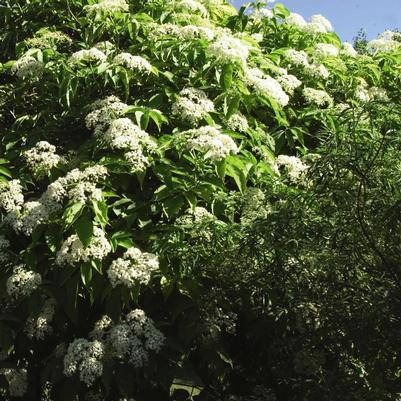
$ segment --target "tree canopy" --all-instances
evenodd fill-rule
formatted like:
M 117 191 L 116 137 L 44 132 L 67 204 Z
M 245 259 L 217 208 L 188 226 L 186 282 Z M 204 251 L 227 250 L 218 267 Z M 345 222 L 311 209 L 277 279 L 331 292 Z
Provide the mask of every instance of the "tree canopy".
M 250 3 L 237 10 L 225 0 L 4 0 L 0 6 L 0 305 L 0 397 L 5 400 L 48 401 L 152 401 L 156 400 L 231 401 L 395 401 L 401 394 L 401 115 L 400 98 L 401 45 L 398 32 L 386 32 L 360 47 L 341 42 L 327 19 L 317 14 L 308 21 L 279 4 Z

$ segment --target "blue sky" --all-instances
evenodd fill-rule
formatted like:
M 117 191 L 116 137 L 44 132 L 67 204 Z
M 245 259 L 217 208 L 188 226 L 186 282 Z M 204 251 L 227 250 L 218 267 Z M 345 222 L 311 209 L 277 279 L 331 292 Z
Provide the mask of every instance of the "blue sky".
M 369 39 L 372 39 L 385 30 L 398 28 L 401 29 L 401 0 L 281 0 L 280 2 L 286 6 L 291 11 L 299 13 L 306 19 L 315 14 L 321 14 L 331 21 L 335 30 L 344 41 L 352 41 L 352 39 L 360 28 L 365 28 Z M 248 1 L 232 0 L 234 5 L 237 7 Z

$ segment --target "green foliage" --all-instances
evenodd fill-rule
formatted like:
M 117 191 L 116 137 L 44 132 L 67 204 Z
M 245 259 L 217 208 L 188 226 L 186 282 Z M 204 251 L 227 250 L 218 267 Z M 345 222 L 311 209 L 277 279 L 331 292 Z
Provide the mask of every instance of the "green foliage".
M 261 2 L 247 4 L 238 11 L 224 1 L 28 0 L 7 0 L 0 7 L 0 263 L 0 398 L 8 400 L 78 400 L 309 401 L 364 400 L 396 400 L 401 392 L 400 315 L 401 284 L 400 233 L 400 76 L 401 54 L 397 33 L 389 32 L 372 44 L 360 33 L 353 48 L 343 43 L 320 15 L 307 24 L 277 2 L 271 9 Z

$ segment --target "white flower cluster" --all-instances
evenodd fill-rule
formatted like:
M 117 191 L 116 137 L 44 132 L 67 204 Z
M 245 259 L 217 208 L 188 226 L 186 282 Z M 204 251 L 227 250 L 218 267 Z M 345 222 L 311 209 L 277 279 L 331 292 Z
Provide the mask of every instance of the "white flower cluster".
M 107 128 L 112 121 L 119 117 L 123 115 L 128 106 L 127 104 L 121 102 L 116 96 L 110 96 L 106 98 L 96 101 L 90 105 L 90 113 L 86 116 L 85 121 L 86 127 L 91 130 L 93 130 L 95 135 L 99 135 L 103 133 Z
M 319 90 L 311 88 L 304 88 L 303 91 L 303 95 L 305 99 L 308 103 L 312 103 L 317 105 L 318 106 L 323 106 L 327 105 L 330 106 L 333 104 L 333 100 L 329 94 L 325 91 L 323 90 Z
M 78 338 L 71 343 L 68 347 L 67 352 L 64 358 L 64 374 L 67 376 L 71 376 L 78 372 L 80 380 L 85 383 L 88 387 L 92 385 L 98 377 L 102 376 L 103 368 L 102 359 L 104 355 L 104 344 L 98 340 L 90 341 L 83 338 Z
M 28 389 L 28 383 L 27 370 L 24 368 L 15 369 L 13 368 L 4 368 L 0 370 L 0 374 L 4 375 L 8 383 L 9 389 L 9 393 L 11 397 L 23 397 L 26 393 Z
M 112 327 L 109 332 L 109 341 L 116 357 L 120 359 L 126 360 L 137 368 L 143 367 L 149 359 L 149 351 L 158 352 L 160 351 L 165 341 L 165 336 L 156 328 L 152 319 L 148 318 L 143 310 L 136 309 L 128 313 L 124 321 Z
M 217 218 L 213 214 L 207 211 L 204 207 L 199 207 L 197 206 L 194 208 L 187 209 L 185 213 L 176 220 L 176 225 L 186 226 L 190 226 L 202 224 L 215 220 Z
M 197 129 L 193 129 L 182 132 L 181 135 L 186 138 L 186 146 L 191 150 L 195 150 L 203 153 L 205 159 L 210 159 L 214 162 L 219 161 L 225 158 L 230 154 L 236 154 L 239 150 L 233 139 L 229 136 L 221 133 L 219 129 L 211 126 L 204 126 Z
M 292 13 L 285 19 L 285 23 L 294 26 L 300 30 L 313 34 L 327 33 L 333 31 L 333 28 L 330 22 L 326 18 L 321 15 L 314 15 L 310 18 L 310 22 L 308 24 L 302 16 L 296 13 Z
M 314 55 L 318 58 L 324 59 L 328 57 L 337 57 L 339 54 L 339 49 L 335 46 L 333 44 L 323 43 L 319 43 L 315 45 L 314 50 Z
M 67 197 L 72 200 L 84 203 L 93 200 L 101 200 L 101 190 L 94 185 L 100 180 L 104 179 L 107 174 L 106 168 L 100 165 L 96 165 L 87 168 L 82 171 L 75 169 L 69 172 L 65 177 L 61 177 L 49 185 L 47 189 L 37 201 L 31 201 L 24 203 L 21 211 L 21 206 L 15 208 L 7 215 L 6 220 L 17 232 L 21 231 L 26 235 L 31 235 L 34 229 L 39 225 L 48 221 L 51 215 L 61 210 L 64 199 Z M 0 206 L 1 204 L 1 191 L 0 193 Z
M 256 22 L 260 21 L 265 18 L 272 18 L 273 16 L 273 11 L 270 9 L 263 7 L 265 8 L 256 9 L 258 8 L 253 9 L 249 14 L 249 18 L 254 21 Z
M 6 284 L 6 288 L 7 294 L 11 297 L 15 299 L 19 298 L 23 296 L 30 296 L 38 287 L 42 281 L 40 274 L 30 270 L 28 270 L 22 265 L 18 265 L 13 268 L 13 273 L 8 279 Z
M 257 68 L 246 68 L 245 71 L 245 80 L 246 84 L 254 88 L 256 92 L 262 95 L 270 98 L 276 101 L 279 105 L 283 107 L 287 105 L 289 101 L 289 97 L 284 91 L 282 87 L 278 81 L 271 77 L 265 74 Z
M 103 13 L 109 14 L 117 12 L 125 12 L 129 10 L 129 6 L 125 0 L 98 0 L 98 2 L 94 4 L 85 6 L 84 8 L 89 14 L 94 13 L 102 12 Z
M 302 85 L 302 82 L 295 76 L 291 74 L 288 74 L 286 70 L 284 69 L 280 69 L 280 74 L 277 78 L 278 83 L 279 83 L 288 94 L 292 95 L 297 88 Z
M 96 322 L 93 329 L 89 334 L 90 339 L 95 339 L 101 341 L 105 341 L 106 339 L 107 334 L 108 330 L 112 327 L 113 323 L 112 319 L 107 315 L 103 315 L 101 319 Z
M 342 47 L 340 51 L 340 54 L 347 57 L 355 57 L 359 54 L 358 53 L 354 48 L 352 44 L 347 42 L 343 42 L 345 43 L 342 43 Z
M 55 311 L 56 302 L 54 298 L 48 298 L 44 303 L 43 307 L 38 316 L 34 318 L 32 317 L 27 320 L 25 328 L 28 338 L 32 339 L 34 338 L 38 340 L 44 340 L 46 335 L 52 333 L 53 329 L 50 324 L 54 317 Z
M 6 239 L 4 235 L 0 235 L 0 263 L 3 263 L 9 260 L 8 250 L 10 246 L 10 242 Z
M 128 118 L 120 118 L 114 120 L 110 125 L 108 129 L 103 136 L 103 138 L 110 148 L 125 151 L 124 156 L 131 166 L 133 172 L 139 172 L 145 171 L 150 164 L 149 160 L 144 154 L 145 149 L 151 152 L 156 149 L 156 143 L 150 138 L 149 134 L 142 130 Z
M 204 5 L 199 2 L 195 0 L 181 0 L 175 3 L 175 8 L 180 9 L 182 9 L 191 13 L 198 13 L 203 16 L 205 17 L 208 15 L 208 11 Z
M 284 167 L 287 175 L 291 181 L 295 182 L 299 181 L 302 176 L 308 170 L 308 166 L 301 161 L 298 157 L 285 155 L 279 155 L 276 160 L 276 167 Z
M 249 45 L 245 44 L 239 39 L 227 34 L 223 34 L 216 41 L 209 45 L 206 51 L 209 56 L 215 58 L 220 64 L 224 64 L 239 63 L 245 66 L 249 53 Z
M 206 95 L 202 90 L 194 88 L 186 88 L 180 91 L 178 98 L 172 107 L 172 114 L 179 117 L 181 120 L 186 121 L 193 125 L 197 125 L 202 118 L 208 113 L 216 111 L 214 105 L 212 101 L 208 99 Z
M 24 55 L 14 63 L 11 69 L 11 73 L 16 75 L 19 78 L 32 77 L 40 77 L 43 71 L 43 63 L 40 62 L 33 57 L 29 55 Z
M 226 123 L 227 127 L 232 131 L 245 132 L 249 129 L 249 125 L 247 119 L 242 113 L 238 112 L 233 114 L 228 118 L 228 119 Z
M 146 285 L 150 280 L 152 273 L 158 270 L 159 266 L 158 257 L 154 254 L 143 252 L 137 248 L 132 247 L 126 251 L 122 257 L 117 259 L 112 262 L 108 271 L 108 276 L 110 280 L 112 287 L 115 287 L 121 285 L 125 286 L 132 289 L 137 283 Z
M 74 65 L 85 62 L 90 62 L 99 63 L 104 61 L 108 58 L 107 57 L 103 52 L 95 47 L 90 48 L 92 49 L 84 49 L 76 52 L 71 55 L 69 59 L 69 64 Z
M 35 48 L 44 49 L 51 48 L 55 47 L 56 48 L 61 45 L 68 45 L 72 43 L 72 41 L 70 37 L 64 33 L 59 31 L 51 31 L 47 29 L 42 29 L 36 32 L 34 37 L 25 40 L 25 45 L 30 48 Z
M 299 29 L 303 29 L 306 27 L 307 23 L 303 17 L 303 16 L 297 13 L 293 12 L 291 12 L 290 15 L 285 18 L 285 23 L 296 27 Z
M 215 36 L 215 32 L 212 29 L 205 27 L 193 25 L 187 25 L 185 26 L 179 27 L 179 32 L 178 36 L 185 40 L 204 39 L 209 41 L 213 40 Z
M 64 241 L 60 249 L 57 253 L 56 260 L 56 264 L 60 266 L 65 265 L 73 265 L 79 262 L 87 262 L 94 259 L 97 260 L 101 260 L 111 252 L 111 246 L 105 235 L 104 231 L 98 227 L 94 227 L 93 236 L 88 246 L 85 248 L 77 235 L 73 234 Z
M 8 213 L 15 212 L 20 210 L 22 206 L 24 201 L 24 197 L 22 191 L 22 187 L 19 180 L 18 179 L 7 182 L 0 181 L 0 207 L 4 209 Z
M 376 100 L 381 101 L 386 101 L 389 99 L 386 90 L 383 88 L 373 86 L 375 87 L 368 88 L 367 83 L 362 81 L 360 85 L 356 88 L 355 93 L 354 95 L 356 99 L 362 103 L 366 103 L 370 101 Z
M 288 49 L 284 54 L 284 55 L 289 62 L 294 65 L 298 67 L 305 67 L 309 66 L 309 62 L 307 53 L 304 51 L 298 51 L 294 49 Z
M 244 195 L 244 203 L 242 208 L 241 217 L 241 224 L 249 224 L 259 219 L 265 218 L 271 211 L 270 205 L 266 205 L 266 199 L 265 195 L 262 190 L 258 188 L 249 187 Z
M 144 58 L 140 56 L 135 56 L 129 53 L 120 53 L 114 57 L 113 62 L 114 64 L 123 66 L 130 70 L 135 71 L 142 73 L 148 74 L 152 72 L 152 67 L 150 63 Z
M 46 141 L 40 141 L 32 148 L 24 152 L 24 157 L 29 167 L 35 176 L 41 177 L 48 173 L 48 171 L 55 167 L 60 163 L 61 157 L 56 154 L 56 147 L 52 145 Z
M 310 63 L 308 57 L 307 53 L 304 51 L 298 51 L 294 49 L 288 49 L 284 54 L 285 58 L 290 64 L 290 66 L 294 66 L 304 68 L 305 72 L 311 75 L 315 78 L 319 78 L 326 79 L 329 77 L 329 72 L 325 66 L 321 64 Z
M 401 42 L 398 40 L 401 38 L 401 34 L 390 31 L 385 31 L 376 39 L 369 41 L 367 45 L 369 50 L 373 53 L 378 52 L 391 52 L 397 50 L 401 47 Z

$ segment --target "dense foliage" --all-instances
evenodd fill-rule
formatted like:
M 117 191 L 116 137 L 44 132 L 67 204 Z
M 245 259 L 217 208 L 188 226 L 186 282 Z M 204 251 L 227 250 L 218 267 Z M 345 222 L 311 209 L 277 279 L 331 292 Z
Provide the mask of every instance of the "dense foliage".
M 394 401 L 401 395 L 401 139 L 400 96 L 401 46 L 398 33 L 387 32 L 356 50 L 339 39 L 328 20 L 317 14 L 308 22 L 279 4 L 251 3 L 237 10 L 223 0 L 98 0 L 4 0 L 0 6 L 0 262 L 0 397 L 5 400 L 48 401 L 96 400 L 297 401 Z

